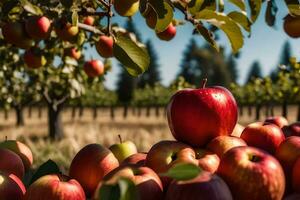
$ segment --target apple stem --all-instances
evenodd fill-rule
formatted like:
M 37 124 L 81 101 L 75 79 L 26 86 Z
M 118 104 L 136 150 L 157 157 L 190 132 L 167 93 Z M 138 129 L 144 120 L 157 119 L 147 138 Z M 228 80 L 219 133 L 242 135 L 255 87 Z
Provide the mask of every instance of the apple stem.
M 119 133 L 118 137 L 121 145 L 123 142 L 121 135 Z
M 201 86 L 201 88 L 205 88 L 206 87 L 207 79 L 208 78 L 204 78 L 202 81 Z

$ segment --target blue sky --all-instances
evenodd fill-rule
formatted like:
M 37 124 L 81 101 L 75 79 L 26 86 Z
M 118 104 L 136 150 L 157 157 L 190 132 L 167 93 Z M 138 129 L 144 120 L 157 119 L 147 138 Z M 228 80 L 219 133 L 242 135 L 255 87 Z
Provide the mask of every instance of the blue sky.
M 292 46 L 293 55 L 297 57 L 300 52 L 300 39 L 290 39 L 284 32 L 282 27 L 283 19 L 287 12 L 286 6 L 282 2 L 284 1 L 277 1 L 279 10 L 277 17 L 277 22 L 275 28 L 271 28 L 266 25 L 264 19 L 264 15 L 266 6 L 264 5 L 257 21 L 252 27 L 252 34 L 250 38 L 245 35 L 244 47 L 240 51 L 241 55 L 237 61 L 240 77 L 238 82 L 243 83 L 247 75 L 250 66 L 254 60 L 258 60 L 262 64 L 264 74 L 269 74 L 272 69 L 278 64 L 281 48 L 285 41 L 289 40 Z M 152 40 L 157 53 L 159 57 L 159 62 L 161 66 L 160 70 L 163 84 L 167 85 L 172 81 L 178 72 L 183 52 L 191 37 L 195 37 L 200 46 L 204 41 L 201 36 L 192 36 L 193 27 L 188 23 L 177 28 L 177 35 L 172 41 L 166 42 L 159 40 L 155 35 L 154 31 L 148 28 L 143 17 L 140 16 L 140 14 L 136 14 L 133 19 L 137 28 L 141 34 L 143 41 L 150 39 Z M 105 86 L 114 90 L 120 68 L 117 64 L 117 61 L 114 59 L 112 71 L 106 76 Z M 230 45 L 227 39 L 221 31 L 220 33 L 221 37 L 219 43 L 225 46 L 227 52 L 230 52 Z M 115 21 L 124 26 L 125 19 L 116 17 Z M 100 58 L 94 50 L 89 54 L 92 54 L 94 58 Z M 184 17 L 177 13 L 176 18 L 181 20 Z

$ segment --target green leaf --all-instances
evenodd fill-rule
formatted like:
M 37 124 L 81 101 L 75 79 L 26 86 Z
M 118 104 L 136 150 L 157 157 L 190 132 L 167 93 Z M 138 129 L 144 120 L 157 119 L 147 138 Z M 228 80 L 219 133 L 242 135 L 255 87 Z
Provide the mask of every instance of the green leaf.
M 203 10 L 195 15 L 195 18 L 198 19 L 203 20 L 217 27 L 223 31 L 227 36 L 231 44 L 232 49 L 234 53 L 237 53 L 239 49 L 243 46 L 243 42 L 244 42 L 242 33 L 240 27 L 229 17 L 224 14 L 209 10 Z
M 99 193 L 99 198 L 97 199 L 106 200 L 137 200 L 137 193 L 135 184 L 130 180 L 125 178 L 120 178 L 116 184 L 114 185 L 105 184 L 105 182 L 101 187 Z
M 31 178 L 30 185 L 38 179 L 43 176 L 50 174 L 57 174 L 61 173 L 59 169 L 59 168 L 55 162 L 49 159 L 48 161 L 41 165 Z
M 277 11 L 278 13 L 278 8 L 276 3 L 275 0 L 270 0 L 272 1 L 268 1 L 267 5 L 267 9 L 265 15 L 265 19 L 266 23 L 270 26 L 273 26 L 275 23 L 276 17 Z
M 293 15 L 300 15 L 300 5 L 298 0 L 285 0 L 285 2 L 289 10 L 289 13 Z
M 121 33 L 116 34 L 116 40 L 113 47 L 114 55 L 125 67 L 129 74 L 133 76 L 137 76 L 145 72 L 150 64 L 150 60 L 149 55 L 145 47 L 141 47 L 128 36 Z
M 229 0 L 227 1 L 235 5 L 243 11 L 246 11 L 246 8 L 244 0 Z
M 174 15 L 172 6 L 168 3 L 164 1 L 160 0 L 153 0 L 148 2 L 149 5 L 147 6 L 151 6 L 156 14 L 157 16 L 157 20 L 155 28 L 156 33 L 157 32 L 161 32 L 165 30 L 167 30 L 166 29 L 172 21 Z
M 32 4 L 29 1 L 25 0 L 20 0 L 20 2 L 22 6 L 26 11 L 35 15 L 43 15 L 43 13 L 41 9 L 39 7 Z
M 196 30 L 200 33 L 207 42 L 218 51 L 219 51 L 219 47 L 217 43 L 216 42 L 213 37 L 213 33 L 203 26 L 203 25 L 200 24 L 196 26 Z
M 248 32 L 251 32 L 251 27 L 252 23 L 251 22 L 248 18 L 246 14 L 236 11 L 234 11 L 230 13 L 227 16 L 229 17 L 237 23 L 242 27 Z
M 251 12 L 251 20 L 253 24 L 256 20 L 260 12 L 262 4 L 262 0 L 249 0 L 249 4 Z
M 182 163 L 178 164 L 169 169 L 168 172 L 161 174 L 161 176 L 164 176 L 172 178 L 178 181 L 185 180 L 189 180 L 194 178 L 198 176 L 202 171 L 202 169 L 197 166 L 193 164 L 185 163 Z

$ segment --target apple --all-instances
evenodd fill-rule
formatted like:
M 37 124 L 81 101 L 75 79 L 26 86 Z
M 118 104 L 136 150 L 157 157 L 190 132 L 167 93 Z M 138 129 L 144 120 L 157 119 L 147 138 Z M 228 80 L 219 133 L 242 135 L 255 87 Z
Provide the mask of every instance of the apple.
M 286 137 L 293 136 L 300 136 L 300 122 L 296 122 L 294 123 L 293 123 L 289 125 L 282 128 L 283 131 Z
M 102 61 L 98 60 L 91 60 L 89 61 L 84 64 L 84 70 L 87 75 L 92 78 L 99 76 L 104 74 L 104 66 Z
M 64 21 L 66 20 L 61 20 L 57 22 L 55 26 L 55 31 L 58 37 L 64 41 L 73 41 L 76 37 L 79 31 L 79 30 L 78 26 L 74 26 L 69 22 Z
M 114 7 L 116 12 L 120 15 L 126 17 L 130 17 L 132 16 L 138 11 L 139 7 L 139 1 L 137 0 L 114 0 Z
M 202 169 L 211 173 L 215 173 L 217 171 L 220 161 L 220 160 L 217 154 L 214 153 L 204 149 L 197 149 L 195 150 L 196 154 L 196 158 L 198 161 L 198 166 Z
M 242 133 L 241 138 L 250 146 L 260 148 L 270 153 L 271 154 L 275 154 L 276 150 L 283 141 L 284 141 L 285 137 L 281 129 L 277 126 L 273 124 L 261 123 L 262 122 L 258 122 L 250 124 L 246 127 Z
M 176 33 L 176 27 L 171 23 L 170 23 L 166 30 L 162 31 L 163 32 L 156 33 L 157 37 L 162 40 L 166 41 L 170 41 L 171 40 L 175 37 Z
M 122 166 L 125 165 L 136 165 L 140 167 L 145 166 L 145 164 L 147 153 L 136 153 L 126 158 L 121 164 Z
M 172 181 L 166 193 L 165 200 L 233 200 L 231 193 L 226 183 L 218 176 L 214 174 L 204 171 L 195 178 L 191 180 L 183 181 Z
M 47 62 L 46 58 L 39 52 L 36 51 L 32 49 L 29 49 L 25 51 L 24 56 L 24 61 L 28 68 L 35 69 L 39 68 L 44 66 Z
M 24 175 L 25 171 L 23 163 L 21 159 L 17 154 L 10 150 L 2 148 L 0 148 L 0 171 L 5 173 L 8 174 L 13 174 L 17 176 L 18 178 L 22 179 Z
M 237 123 L 234 129 L 231 134 L 231 136 L 238 137 L 240 137 L 245 127 L 241 125 L 238 123 Z
M 152 146 L 147 155 L 146 160 L 146 166 L 151 168 L 152 169 L 158 174 L 165 173 L 173 166 L 179 163 L 190 163 L 198 166 L 198 161 L 196 158 L 195 151 L 188 145 L 181 142 L 173 141 L 161 141 Z M 167 177 L 160 177 L 163 183 L 165 189 L 167 187 L 171 180 Z
M 113 47 L 114 41 L 112 37 L 110 36 L 100 36 L 99 40 L 98 41 L 97 43 L 96 41 L 96 49 L 100 56 L 103 56 L 101 57 L 105 58 L 113 57 Z
M 228 184 L 231 191 L 234 199 L 240 199 L 247 200 L 260 199 L 281 200 L 283 196 L 285 189 L 285 178 L 283 170 L 281 166 L 277 160 L 272 156 L 264 151 L 254 147 L 247 147 L 243 146 L 241 147 L 236 147 L 228 151 L 222 158 L 217 172 L 225 181 Z
M 127 141 L 123 142 L 119 134 L 120 142 L 120 144 L 115 144 L 109 147 L 109 148 L 116 158 L 118 159 L 119 163 L 121 163 L 127 158 L 132 155 L 137 153 L 137 149 L 134 143 L 130 141 Z
M 282 200 L 299 200 L 300 198 L 300 194 L 296 193 L 295 194 L 289 195 Z
M 238 115 L 237 105 L 235 100 L 231 93 L 225 88 L 218 86 L 205 88 L 206 80 L 204 80 L 202 88 L 198 89 L 186 89 L 178 91 L 171 99 L 170 103 L 168 104 L 167 113 L 168 123 L 173 135 L 177 140 L 191 145 L 195 147 L 203 147 L 211 140 L 216 137 L 222 135 L 230 135 L 232 132 L 236 124 Z
M 24 200 L 38 200 L 42 199 L 61 200 L 86 200 L 84 192 L 82 188 L 78 182 L 74 179 L 72 179 L 69 177 L 62 175 L 53 174 L 51 175 L 47 175 L 43 176 L 30 185 L 25 195 Z
M 33 46 L 34 42 L 33 40 L 28 37 L 26 33 L 24 24 L 20 22 L 7 22 L 9 23 L 5 23 L 1 28 L 4 39 L 9 43 L 14 45 L 20 48 L 27 49 Z
M 293 16 L 289 14 L 284 18 L 284 23 L 283 27 L 285 32 L 286 32 L 286 34 L 293 38 L 299 38 L 300 36 L 300 28 L 299 30 L 300 24 L 300 16 Z
M 226 136 L 219 136 L 215 138 L 208 143 L 207 148 L 208 149 L 212 152 L 216 153 L 221 159 L 225 153 L 229 150 L 235 147 L 242 146 L 247 146 L 246 142 L 242 139 L 237 137 L 230 136 Z
M 80 150 L 73 159 L 71 164 L 70 169 L 69 175 L 80 183 L 84 190 L 87 197 L 91 197 L 94 193 L 95 189 L 96 189 L 98 184 L 103 178 L 107 174 L 114 169 L 119 166 L 118 161 L 110 150 L 98 144 L 89 144 Z
M 27 19 L 25 23 L 25 28 L 27 33 L 32 39 L 37 40 L 42 40 L 48 38 L 50 34 L 51 28 L 51 23 L 49 19 L 47 17 L 43 16 L 32 16 Z
M 117 168 L 104 177 L 103 181 L 100 182 L 97 190 L 95 193 L 95 199 L 99 199 L 98 195 L 100 190 L 103 185 L 109 185 L 116 184 L 119 179 L 122 178 L 126 178 L 132 181 L 136 185 L 137 193 L 139 197 L 138 199 L 143 200 L 163 200 L 163 188 L 162 183 L 157 174 L 151 169 L 147 167 L 139 167 L 134 165 L 131 165 L 127 166 L 121 166 Z
M 90 16 L 86 16 L 88 17 L 84 17 L 84 19 L 83 23 L 87 25 L 92 26 L 94 25 L 94 21 L 95 21 L 94 17 Z
M 282 116 L 273 116 L 275 117 L 270 117 L 265 120 L 264 123 L 271 123 L 276 125 L 280 128 L 284 128 L 283 127 L 288 125 L 289 124 L 286 118 Z
M 300 193 L 300 169 L 299 171 L 300 167 L 300 156 L 295 163 L 293 167 L 292 174 L 292 184 L 294 191 Z
M 66 49 L 65 50 L 65 55 L 70 57 L 76 60 L 79 60 L 81 56 L 81 51 L 74 47 Z
M 0 148 L 3 148 L 8 149 L 14 152 L 15 153 L 22 159 L 25 169 L 26 170 L 30 169 L 31 166 L 33 162 L 33 156 L 31 151 L 29 147 L 23 143 L 20 142 L 15 140 L 6 140 L 0 143 Z
M 0 171 L 0 194 L 1 200 L 22 200 L 26 191 L 25 187 L 21 180 L 16 176 L 13 174 L 8 175 Z

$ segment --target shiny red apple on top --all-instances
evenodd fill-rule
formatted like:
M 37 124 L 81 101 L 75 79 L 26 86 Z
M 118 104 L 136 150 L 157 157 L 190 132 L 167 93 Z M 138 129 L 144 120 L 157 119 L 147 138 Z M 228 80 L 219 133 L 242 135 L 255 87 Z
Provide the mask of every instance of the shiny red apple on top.
M 191 145 L 195 147 L 200 147 L 205 145 L 214 138 L 221 135 L 230 135 L 232 132 L 236 124 L 238 116 L 238 111 L 236 102 L 232 94 L 226 88 L 218 86 L 210 87 L 205 87 L 207 80 L 203 80 L 202 88 L 196 89 L 185 89 L 177 92 L 172 98 L 168 106 L 167 114 L 169 126 L 173 135 L 177 140 Z

